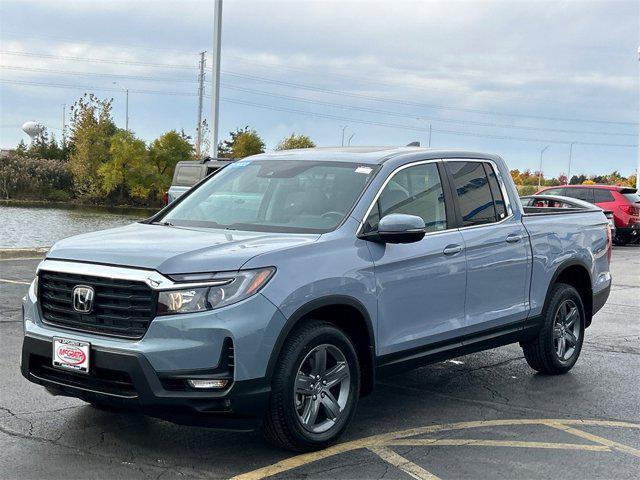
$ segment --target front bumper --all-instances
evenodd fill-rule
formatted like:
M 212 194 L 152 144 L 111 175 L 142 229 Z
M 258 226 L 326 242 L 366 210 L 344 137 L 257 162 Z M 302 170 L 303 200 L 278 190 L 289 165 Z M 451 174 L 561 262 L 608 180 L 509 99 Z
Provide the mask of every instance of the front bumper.
M 23 301 L 24 335 L 21 368 L 23 376 L 30 381 L 45 386 L 51 393 L 81 398 L 86 401 L 111 404 L 136 410 L 177 423 L 235 430 L 250 430 L 259 426 L 269 398 L 269 383 L 267 379 L 267 366 L 277 337 L 285 322 L 283 315 L 272 303 L 259 293 L 243 301 L 220 309 L 198 313 L 155 317 L 142 339 L 115 338 L 95 333 L 75 331 L 43 322 L 38 300 L 32 285 Z M 91 343 L 90 375 L 54 369 L 51 365 L 53 336 Z M 190 389 L 187 379 L 231 378 L 232 382 L 224 391 Z M 231 347 L 233 351 L 233 369 L 229 371 L 226 350 Z
M 23 343 L 21 367 L 22 374 L 27 380 L 45 387 L 53 394 L 75 397 L 90 402 L 97 402 L 125 408 L 181 424 L 202 426 L 233 430 L 252 430 L 259 426 L 268 401 L 270 389 L 265 379 L 237 381 L 226 391 L 171 390 L 173 376 L 169 373 L 158 374 L 142 354 L 115 352 L 97 347 L 91 347 L 92 364 L 89 375 L 57 369 L 51 366 L 52 344 L 50 340 L 26 336 Z

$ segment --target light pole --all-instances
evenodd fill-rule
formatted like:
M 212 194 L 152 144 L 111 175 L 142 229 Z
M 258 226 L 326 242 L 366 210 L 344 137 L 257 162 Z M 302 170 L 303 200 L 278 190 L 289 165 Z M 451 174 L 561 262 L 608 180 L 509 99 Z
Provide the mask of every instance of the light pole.
M 222 22 L 222 0 L 214 0 L 214 21 L 213 44 L 212 79 L 213 85 L 211 99 L 212 103 L 211 128 L 212 139 L 213 157 L 216 158 L 218 154 L 219 122 L 219 107 L 220 73 L 221 40 Z
M 547 145 L 541 150 L 540 155 L 540 163 L 538 173 L 538 190 L 539 190 L 541 186 L 542 166 L 543 155 L 546 150 L 551 146 Z
M 347 127 L 348 129 L 348 125 L 344 125 L 343 127 L 342 125 L 342 133 L 341 142 L 341 146 L 344 146 L 345 135 L 345 131 Z
M 355 133 L 353 133 L 348 139 L 347 143 L 349 147 L 351 145 L 351 141 L 352 139 L 355 135 Z
M 639 192 L 640 190 L 640 124 L 638 127 L 638 137 L 639 135 L 637 158 L 636 180 L 636 188 Z M 638 47 L 638 59 L 640 62 L 640 47 Z
M 428 145 L 429 149 L 431 147 L 432 131 L 432 126 L 430 122 L 429 125 L 429 132 L 428 141 Z
M 567 184 L 569 184 L 570 180 L 571 177 L 570 177 L 572 158 L 572 152 L 573 146 L 575 142 L 571 142 L 570 144 L 569 159 L 568 169 L 567 178 Z
M 126 88 L 114 81 L 113 84 L 121 89 L 125 92 L 125 129 L 128 133 L 129 129 L 128 127 L 129 121 L 129 92 L 128 88 Z

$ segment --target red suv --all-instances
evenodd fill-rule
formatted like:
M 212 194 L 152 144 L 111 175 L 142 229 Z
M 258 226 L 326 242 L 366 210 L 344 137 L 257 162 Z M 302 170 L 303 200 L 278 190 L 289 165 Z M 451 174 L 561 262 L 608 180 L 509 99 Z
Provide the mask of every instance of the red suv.
M 556 187 L 548 187 L 540 190 L 537 194 L 558 195 L 580 199 L 595 204 L 605 210 L 613 211 L 617 231 L 615 240 L 617 244 L 623 245 L 633 241 L 640 241 L 640 196 L 635 188 L 605 185 L 565 185 Z

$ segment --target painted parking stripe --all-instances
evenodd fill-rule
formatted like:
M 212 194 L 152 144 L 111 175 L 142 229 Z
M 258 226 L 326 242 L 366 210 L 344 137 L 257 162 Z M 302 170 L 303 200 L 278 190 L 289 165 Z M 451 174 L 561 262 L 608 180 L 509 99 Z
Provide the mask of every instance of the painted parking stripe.
M 594 451 L 611 451 L 610 446 L 600 445 L 584 444 L 540 442 L 530 441 L 508 441 L 494 440 L 472 439 L 402 439 L 404 440 L 390 441 L 386 445 L 395 446 L 479 446 L 499 447 L 522 448 L 547 449 L 577 450 Z
M 19 281 L 7 279 L 4 279 L 0 278 L 0 282 L 14 284 L 30 285 L 31 283 L 32 282 Z
M 574 435 L 591 441 L 596 444 L 569 444 L 571 450 L 606 451 L 615 450 L 636 455 L 638 451 L 631 447 L 580 430 L 571 426 L 596 426 L 640 429 L 640 424 L 621 421 L 558 419 L 513 419 L 507 420 L 476 421 L 431 425 L 377 435 L 336 445 L 321 451 L 303 454 L 288 458 L 274 464 L 249 472 L 235 476 L 232 480 L 258 480 L 291 470 L 340 454 L 364 448 L 369 449 L 391 445 L 410 445 L 421 440 L 408 438 L 420 435 L 431 434 L 439 432 L 486 427 L 524 425 L 544 425 L 554 428 L 558 428 Z M 486 440 L 484 442 L 494 442 L 493 446 L 527 448 L 563 449 L 566 444 L 545 442 L 509 442 Z M 474 440 L 478 446 L 482 440 Z M 426 447 L 434 444 L 427 444 Z
M 439 478 L 416 464 L 403 457 L 387 447 L 381 446 L 367 448 L 369 450 L 379 456 L 383 460 L 418 480 L 440 480 Z
M 640 457 L 640 450 L 634 448 L 584 431 L 563 424 L 559 422 L 549 422 L 548 425 L 552 427 L 587 440 L 609 447 L 613 449 L 639 457 Z

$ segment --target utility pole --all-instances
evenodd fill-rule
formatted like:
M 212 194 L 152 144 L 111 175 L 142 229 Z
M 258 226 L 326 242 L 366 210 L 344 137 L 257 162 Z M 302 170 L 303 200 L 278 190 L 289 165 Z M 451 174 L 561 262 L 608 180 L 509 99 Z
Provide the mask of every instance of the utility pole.
M 569 184 L 570 180 L 571 177 L 570 177 L 572 158 L 572 152 L 573 146 L 575 142 L 571 142 L 570 145 L 569 157 L 569 161 L 567 177 L 567 184 Z
M 429 149 L 431 147 L 432 131 L 432 126 L 430 122 L 429 126 L 429 130 L 428 145 Z
M 221 35 L 222 25 L 222 0 L 214 0 L 214 21 L 213 44 L 212 79 L 213 84 L 212 91 L 212 112 L 211 116 L 212 132 L 212 146 L 213 150 L 212 155 L 215 159 L 218 154 L 219 120 L 219 96 L 220 74 Z
M 541 186 L 542 166 L 542 161 L 544 152 L 551 146 L 549 145 L 547 145 L 541 150 L 540 155 L 540 163 L 538 173 L 538 190 L 539 190 Z
M 636 188 L 639 192 L 640 190 L 640 124 L 638 127 L 638 145 L 637 150 L 638 148 L 637 157 L 636 181 Z M 638 59 L 640 62 L 640 47 L 638 47 Z
M 202 134 L 201 136 L 202 122 L 203 98 L 204 93 L 205 61 L 205 57 L 206 51 L 200 52 L 199 72 L 198 105 L 197 121 L 196 134 L 196 143 L 195 147 L 196 153 L 196 158 L 201 159 L 201 154 Z
M 349 147 L 351 145 L 351 141 L 352 139 L 355 135 L 355 133 L 353 133 L 348 139 L 347 143 Z
M 341 142 L 341 146 L 344 146 L 345 135 L 345 131 L 347 127 L 348 129 L 348 125 L 344 125 L 343 127 L 342 125 L 342 133 Z

